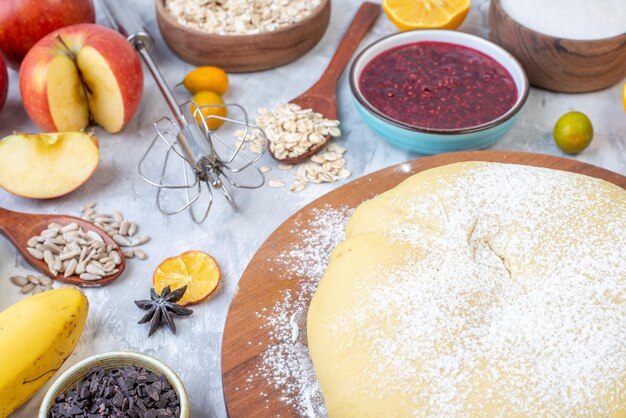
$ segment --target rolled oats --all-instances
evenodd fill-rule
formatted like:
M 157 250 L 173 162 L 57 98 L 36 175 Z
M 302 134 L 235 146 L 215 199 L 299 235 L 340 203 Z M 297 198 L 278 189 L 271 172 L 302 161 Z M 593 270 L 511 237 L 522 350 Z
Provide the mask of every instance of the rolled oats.
M 258 109 L 256 121 L 259 127 L 266 132 L 269 149 L 277 159 L 294 158 L 304 154 L 325 141 L 326 134 L 335 137 L 340 136 L 339 121 L 326 119 L 323 115 L 310 109 L 303 109 L 299 106 L 294 104 L 279 105 L 271 110 L 264 108 Z M 313 156 L 308 161 L 298 165 L 294 181 L 290 188 L 291 192 L 301 192 L 310 183 L 318 184 L 323 183 L 332 183 L 338 180 L 347 178 L 352 174 L 345 168 L 346 162 L 343 156 L 346 150 L 335 143 L 330 143 L 324 150 Z M 256 129 L 247 134 L 246 140 L 250 145 L 248 149 L 252 152 L 260 153 L 265 145 L 265 137 Z M 275 188 L 285 186 L 284 182 L 280 180 L 268 180 L 268 186 Z M 287 164 L 278 164 L 278 170 L 290 170 L 294 166 Z M 234 134 L 240 138 L 244 137 L 244 131 L 238 131 Z M 263 173 L 269 172 L 269 168 L 264 166 L 260 168 Z
M 284 27 L 292 25 L 305 19 L 320 5 L 320 0 L 169 0 L 165 0 L 165 8 L 180 25 L 204 32 L 221 35 L 248 35 L 274 31 Z
M 339 121 L 326 119 L 323 115 L 310 109 L 303 109 L 295 104 L 290 103 L 281 105 L 270 110 L 263 108 L 258 109 L 256 121 L 258 126 L 264 130 L 267 136 L 269 149 L 277 159 L 294 158 L 301 156 L 325 141 L 327 135 L 334 137 L 340 136 Z M 263 149 L 265 139 L 259 130 L 253 130 L 245 139 L 251 143 L 249 150 L 254 153 L 260 153 Z M 242 130 L 235 133 L 240 139 L 245 134 Z

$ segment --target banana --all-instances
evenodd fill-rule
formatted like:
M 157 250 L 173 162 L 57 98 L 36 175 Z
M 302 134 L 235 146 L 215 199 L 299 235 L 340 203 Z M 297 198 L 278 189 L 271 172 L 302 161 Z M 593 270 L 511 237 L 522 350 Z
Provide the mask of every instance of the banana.
M 0 312 L 0 418 L 5 418 L 33 396 L 55 373 L 73 351 L 82 333 L 88 313 L 88 300 L 82 292 L 73 288 L 62 288 L 41 293 L 27 298 Z

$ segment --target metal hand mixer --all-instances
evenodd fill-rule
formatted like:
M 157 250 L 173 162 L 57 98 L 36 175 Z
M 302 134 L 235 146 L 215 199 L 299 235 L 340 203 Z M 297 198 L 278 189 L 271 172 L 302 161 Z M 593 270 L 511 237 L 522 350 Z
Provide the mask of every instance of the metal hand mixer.
M 135 48 L 145 63 L 153 77 L 168 106 L 173 118 L 165 116 L 154 123 L 157 134 L 138 163 L 139 174 L 146 182 L 158 188 L 156 199 L 159 210 L 166 215 L 177 214 L 189 208 L 194 222 L 201 223 L 207 218 L 213 202 L 213 189 L 219 190 L 233 208 L 237 210 L 230 188 L 254 189 L 262 186 L 265 182 L 264 175 L 255 165 L 265 150 L 267 139 L 262 129 L 251 123 L 244 108 L 236 104 L 210 105 L 199 105 L 190 100 L 179 105 L 150 54 L 153 47 L 153 41 L 141 18 L 129 5 L 127 1 L 113 0 L 103 0 L 104 10 L 111 23 Z M 246 155 L 243 151 L 245 141 L 251 130 L 258 130 L 265 139 L 262 153 Z M 243 128 L 243 133 L 239 135 L 231 134 L 229 138 L 210 129 L 206 122 L 211 119 L 219 119 L 234 127 Z M 159 143 L 165 147 L 164 161 L 160 172 L 155 179 L 147 174 L 147 169 Z M 214 115 L 205 115 L 203 111 L 210 107 L 227 107 L 230 114 L 233 109 L 240 115 L 239 119 Z M 182 181 L 178 184 L 170 182 L 171 166 L 171 156 L 181 157 L 182 165 L 177 172 Z M 167 190 L 182 194 L 181 205 L 172 206 L 166 195 Z M 203 189 L 207 190 L 208 196 L 204 211 L 198 212 L 193 208 L 200 205 Z M 252 171 L 253 181 L 249 181 L 251 175 Z

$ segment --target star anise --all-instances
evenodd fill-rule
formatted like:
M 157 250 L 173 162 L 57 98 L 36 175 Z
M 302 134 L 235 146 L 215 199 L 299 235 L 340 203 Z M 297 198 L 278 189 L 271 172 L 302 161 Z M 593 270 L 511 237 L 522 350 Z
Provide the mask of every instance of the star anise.
M 168 326 L 173 333 L 176 334 L 176 328 L 173 320 L 173 316 L 187 316 L 192 315 L 193 311 L 176 303 L 182 298 L 187 289 L 187 285 L 172 292 L 170 286 L 166 286 L 159 296 L 153 287 L 150 292 L 150 300 L 143 300 L 135 301 L 135 303 L 140 309 L 148 311 L 138 323 L 143 324 L 149 322 L 151 323 L 149 332 L 149 336 L 153 335 L 160 327 L 164 322 Z

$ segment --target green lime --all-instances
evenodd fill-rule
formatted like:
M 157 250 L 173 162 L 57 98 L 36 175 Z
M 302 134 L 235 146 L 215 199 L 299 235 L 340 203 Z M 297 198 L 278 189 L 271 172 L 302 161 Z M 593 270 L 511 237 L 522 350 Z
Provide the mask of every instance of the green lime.
M 556 143 L 559 148 L 565 152 L 571 154 L 575 154 L 579 153 L 589 146 L 593 137 L 593 127 L 591 122 L 585 114 L 575 111 L 571 111 L 560 117 L 555 125 L 553 134 Z

